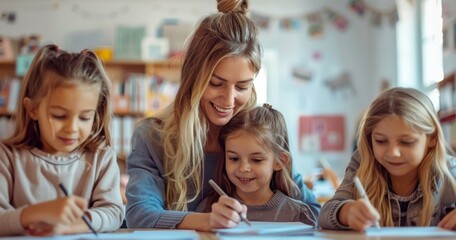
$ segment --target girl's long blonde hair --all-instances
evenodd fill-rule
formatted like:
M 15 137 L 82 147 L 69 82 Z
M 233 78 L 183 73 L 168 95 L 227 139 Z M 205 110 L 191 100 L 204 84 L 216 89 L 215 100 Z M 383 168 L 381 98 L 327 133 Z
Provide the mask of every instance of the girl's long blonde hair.
M 423 194 L 423 201 L 422 212 L 419 225 L 424 226 L 429 226 L 434 208 L 433 192 L 435 185 L 439 180 L 444 182 L 448 178 L 452 188 L 455 189 L 456 185 L 447 165 L 446 153 L 449 148 L 445 142 L 442 130 L 436 112 L 430 99 L 422 92 L 416 89 L 396 87 L 385 91 L 375 99 L 364 116 L 359 127 L 358 148 L 360 156 L 360 166 L 357 173 L 366 190 L 367 194 L 373 205 L 382 215 L 381 220 L 381 225 L 386 226 L 394 226 L 391 207 L 388 195 L 388 184 L 387 179 L 388 173 L 376 160 L 374 156 L 372 144 L 372 131 L 380 121 L 389 116 L 397 116 L 402 118 L 412 127 L 419 132 L 425 133 L 427 137 L 435 139 L 436 143 L 434 147 L 429 147 L 421 163 L 418 168 L 419 176 L 418 181 L 421 187 Z M 359 197 L 357 192 L 355 197 Z
M 110 101 L 110 81 L 99 58 L 91 51 L 86 49 L 78 53 L 72 53 L 65 51 L 54 45 L 45 45 L 36 54 L 22 83 L 18 104 L 15 113 L 15 127 L 12 136 L 2 141 L 8 145 L 18 147 L 25 147 L 30 148 L 42 146 L 39 129 L 37 121 L 32 120 L 26 110 L 22 100 L 29 98 L 32 104 L 31 108 L 37 108 L 44 98 L 52 91 L 61 86 L 84 84 L 91 86 L 96 86 L 100 88 L 100 94 L 91 133 L 87 140 L 77 148 L 82 151 L 86 149 L 93 151 L 102 146 L 107 146 L 111 145 L 110 127 L 112 109 Z
M 167 181 L 166 186 L 166 204 L 168 209 L 179 210 L 187 210 L 187 204 L 195 199 L 197 195 L 201 192 L 202 182 L 203 161 L 205 157 L 204 150 L 210 125 L 200 109 L 200 101 L 215 68 L 220 61 L 228 57 L 241 57 L 249 59 L 255 74 L 259 72 L 261 65 L 261 49 L 257 37 L 258 30 L 254 24 L 246 15 L 248 5 L 246 0 L 218 0 L 219 13 L 213 14 L 205 17 L 194 31 L 186 52 L 181 73 L 181 84 L 174 101 L 159 117 L 163 122 L 161 134 L 164 147 L 164 163 Z M 252 94 L 247 103 L 242 107 L 241 111 L 253 108 L 256 103 L 256 91 L 252 88 Z M 193 186 L 196 191 L 190 196 L 188 192 L 189 186 Z

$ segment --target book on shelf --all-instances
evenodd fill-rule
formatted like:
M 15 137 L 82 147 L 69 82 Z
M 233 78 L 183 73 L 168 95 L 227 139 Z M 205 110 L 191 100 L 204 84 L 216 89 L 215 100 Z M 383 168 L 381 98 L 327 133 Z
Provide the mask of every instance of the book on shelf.
M 119 113 L 143 113 L 147 116 L 153 115 L 162 110 L 172 102 L 177 92 L 179 83 L 166 80 L 156 76 L 149 76 L 141 74 L 129 74 L 126 81 L 113 83 L 114 112 Z
M 442 133 L 443 131 L 444 138 L 448 144 L 452 145 L 456 145 L 456 121 L 450 121 L 448 122 L 444 122 L 441 124 L 442 128 Z
M 111 123 L 111 143 L 113 148 L 117 153 L 121 153 L 123 152 L 122 145 L 121 140 L 122 142 L 122 118 L 118 117 L 113 117 Z
M 130 116 L 124 116 L 120 117 L 116 116 L 112 118 L 111 129 L 112 148 L 119 154 L 128 154 L 131 149 L 131 140 L 136 122 L 141 118 Z
M 453 97 L 455 93 L 455 89 L 453 85 L 448 84 L 443 86 L 439 89 L 439 91 L 440 111 L 444 112 L 454 108 L 456 105 L 453 101 L 456 100 L 455 97 Z
M 15 78 L 13 79 L 6 79 L 0 80 L 0 113 L 11 113 L 15 110 L 19 96 L 21 82 L 19 79 Z

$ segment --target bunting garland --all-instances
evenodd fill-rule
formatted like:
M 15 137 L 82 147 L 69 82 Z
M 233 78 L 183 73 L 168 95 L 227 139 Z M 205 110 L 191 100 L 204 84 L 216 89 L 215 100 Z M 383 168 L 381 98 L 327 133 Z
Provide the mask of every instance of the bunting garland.
M 114 19 L 129 12 L 130 8 L 128 5 L 124 5 L 120 8 L 116 10 L 112 10 L 108 12 L 103 12 L 102 10 L 98 9 L 85 8 L 85 7 L 79 4 L 73 4 L 72 9 L 73 12 L 82 18 L 87 19 L 93 18 L 96 19 Z
M 368 1 L 364 0 L 350 0 L 349 5 L 349 6 L 352 11 L 356 13 L 360 16 L 364 16 L 364 14 L 370 14 L 370 21 L 372 25 L 376 26 L 380 26 L 384 17 L 388 20 L 391 26 L 394 26 L 397 22 L 399 20 L 398 15 L 396 4 L 395 4 L 391 7 L 387 9 L 379 9 L 375 7 L 368 3 Z
M 270 29 L 272 20 L 277 20 L 279 28 L 283 30 L 296 30 L 301 28 L 304 22 L 308 22 L 308 29 L 307 29 L 309 36 L 314 37 L 318 37 L 323 35 L 323 31 L 325 23 L 329 23 L 334 26 L 337 30 L 341 31 L 345 31 L 348 26 L 348 21 L 345 16 L 328 7 L 326 7 L 319 10 L 305 14 L 300 15 L 292 17 L 272 17 L 263 15 L 256 12 L 251 12 L 251 19 L 261 28 L 266 29 Z

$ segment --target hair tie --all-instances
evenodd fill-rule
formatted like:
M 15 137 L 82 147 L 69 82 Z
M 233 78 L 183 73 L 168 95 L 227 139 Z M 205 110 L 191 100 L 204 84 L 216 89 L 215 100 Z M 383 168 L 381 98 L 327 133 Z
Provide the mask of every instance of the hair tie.
M 272 109 L 272 105 L 268 104 L 269 103 L 265 103 L 264 102 L 263 107 L 270 109 Z
M 60 51 L 60 47 L 57 45 L 54 44 L 50 46 L 50 48 L 52 51 L 59 52 Z
M 84 56 L 89 56 L 90 54 L 89 49 L 84 49 L 79 53 Z

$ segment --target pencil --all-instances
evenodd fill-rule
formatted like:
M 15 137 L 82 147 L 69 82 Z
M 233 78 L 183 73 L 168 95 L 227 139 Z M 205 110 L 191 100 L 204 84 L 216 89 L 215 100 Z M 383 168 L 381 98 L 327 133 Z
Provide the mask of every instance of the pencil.
M 370 202 L 362 184 L 357 176 L 355 176 L 354 181 L 354 183 L 359 193 L 361 198 L 362 198 L 368 202 L 370 203 Z M 375 227 L 379 229 L 380 229 L 380 226 L 379 221 L 376 221 L 375 223 Z
M 324 169 L 331 169 L 331 167 L 329 163 L 326 158 L 319 158 L 319 161 L 323 168 Z
M 209 181 L 209 183 L 220 196 L 227 196 L 227 195 L 211 178 Z M 241 214 L 239 214 L 242 221 L 246 222 L 246 224 L 250 225 L 248 226 L 252 226 L 252 225 L 248 219 L 243 217 Z
M 93 227 L 90 222 L 87 218 L 85 214 L 82 217 L 83 220 L 88 227 L 93 233 L 94 234 L 98 237 L 98 235 L 94 228 Z M 67 190 L 63 184 L 61 183 L 60 182 L 59 186 L 62 191 L 64 194 L 64 195 L 68 197 L 69 195 L 68 191 Z

